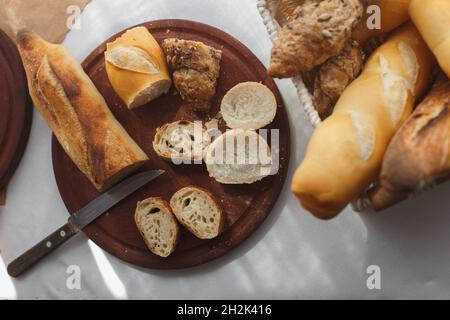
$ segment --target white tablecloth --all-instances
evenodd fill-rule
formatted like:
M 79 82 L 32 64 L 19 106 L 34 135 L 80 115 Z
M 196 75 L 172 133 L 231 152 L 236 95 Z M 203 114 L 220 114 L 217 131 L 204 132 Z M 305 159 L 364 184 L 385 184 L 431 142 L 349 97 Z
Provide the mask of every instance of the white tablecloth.
M 348 209 L 336 219 L 330 222 L 318 221 L 303 210 L 289 191 L 289 180 L 274 210 L 262 227 L 246 242 L 233 252 L 214 262 L 189 270 L 165 272 L 140 269 L 127 264 L 105 253 L 81 234 L 21 278 L 13 280 L 7 276 L 5 265 L 18 255 L 65 222 L 68 215 L 57 190 L 52 168 L 50 144 L 51 132 L 36 111 L 27 151 L 8 191 L 7 205 L 0 208 L 0 298 L 39 299 L 61 298 L 76 299 L 106 298 L 160 299 L 307 298 L 450 298 L 450 211 L 450 183 L 416 200 L 405 203 L 379 214 L 357 214 Z M 257 9 L 255 0 L 229 0 L 225 1 L 203 0 L 93 0 L 81 15 L 81 30 L 71 30 L 64 43 L 77 59 L 82 60 L 105 39 L 117 32 L 141 22 L 158 19 L 177 18 L 196 20 L 220 28 L 245 43 L 267 66 L 271 44 Z M 292 130 L 292 154 L 290 176 L 302 158 L 312 130 L 305 117 L 290 80 L 278 82 L 290 115 Z M 378 265 L 381 271 L 381 290 L 369 290 L 366 283 L 368 276 L 367 267 L 371 265 Z M 79 266 L 81 273 L 81 290 L 70 290 L 67 286 L 67 268 L 72 265 Z

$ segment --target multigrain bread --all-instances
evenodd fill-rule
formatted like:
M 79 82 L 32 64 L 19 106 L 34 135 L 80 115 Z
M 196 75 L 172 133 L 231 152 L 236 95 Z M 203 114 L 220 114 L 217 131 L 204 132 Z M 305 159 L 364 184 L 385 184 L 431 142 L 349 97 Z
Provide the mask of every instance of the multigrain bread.
M 360 0 L 325 0 L 321 1 L 313 0 L 306 0 L 300 4 L 294 12 L 294 16 L 281 30 L 272 50 L 270 65 L 268 72 L 271 76 L 279 78 L 287 78 L 295 76 L 300 72 L 311 71 L 314 67 L 323 63 L 330 58 L 338 55 L 342 50 L 347 42 L 351 37 L 353 30 L 358 24 L 362 18 L 364 6 Z
M 27 76 L 29 91 L 35 105 L 53 131 L 60 144 L 73 161 L 99 191 L 103 191 L 118 182 L 143 164 L 148 158 L 115 118 L 109 109 L 104 99 L 78 63 L 63 46 L 51 44 L 45 41 L 33 32 L 25 30 L 18 32 L 17 43 Z
M 395 136 L 392 140 L 385 154 L 380 179 L 380 186 L 375 192 L 371 193 L 371 198 L 374 208 L 381 209 L 389 205 L 399 197 L 406 197 L 411 193 L 427 187 L 440 179 L 446 178 L 450 173 L 450 82 L 444 75 L 435 85 L 423 102 L 417 107 L 413 114 Z
M 157 129 L 153 143 L 153 147 L 158 156 L 168 161 L 186 161 L 184 160 L 193 161 L 202 160 L 204 156 L 204 152 L 211 142 L 211 139 L 208 133 L 201 123 L 197 122 L 196 123 L 187 121 L 178 121 L 166 124 Z
M 178 191 L 171 199 L 170 204 L 175 215 L 178 220 L 182 225 L 199 239 L 212 239 L 217 237 L 222 230 L 223 226 L 224 218 L 221 206 L 215 199 L 212 194 L 205 190 L 194 186 L 189 186 Z
M 107 74 L 110 82 L 115 91 L 128 107 L 130 109 L 142 106 L 168 92 L 172 84 L 164 55 L 161 48 L 156 40 L 145 27 L 137 27 L 127 31 L 113 42 L 107 44 L 107 49 L 105 53 L 105 65 Z
M 437 59 L 442 69 L 449 78 L 450 76 L 450 1 L 446 0 L 429 0 L 425 1 L 421 0 L 412 0 L 409 10 L 410 15 L 412 20 Z
M 139 231 L 143 238 L 149 250 L 156 255 L 163 257 L 169 257 L 175 250 L 179 235 L 179 226 L 170 206 L 167 202 L 160 198 L 149 198 L 138 203 L 135 215 L 135 222 Z
M 361 195 L 378 176 L 384 154 L 388 144 L 396 132 L 412 112 L 415 100 L 422 96 L 428 87 L 434 65 L 433 56 L 413 25 L 407 24 L 394 33 L 382 46 L 375 51 L 367 63 L 363 72 L 344 92 L 338 102 L 332 115 L 323 122 L 315 131 L 309 143 L 304 161 L 295 174 L 292 184 L 293 191 L 300 201 L 303 207 L 321 219 L 331 219 L 343 210 L 349 202 Z
M 207 169 L 211 177 L 220 183 L 225 184 L 252 184 L 265 178 L 271 174 L 272 166 L 272 160 L 271 151 L 265 139 L 253 130 L 234 129 L 228 131 L 216 139 L 206 150 L 205 159 Z
M 206 45 L 202 42 L 170 38 L 164 40 L 162 46 L 168 63 L 173 72 L 173 79 L 175 87 L 180 94 L 183 100 L 193 106 L 193 108 L 199 111 L 209 111 L 212 99 L 216 93 L 217 81 L 220 74 L 220 65 L 222 57 L 222 52 L 218 50 Z
M 277 112 L 277 102 L 275 97 L 271 90 L 263 84 L 255 82 L 245 82 L 237 85 L 227 92 L 222 101 L 221 106 L 221 114 L 228 127 L 234 129 L 259 129 L 265 127 L 273 121 Z

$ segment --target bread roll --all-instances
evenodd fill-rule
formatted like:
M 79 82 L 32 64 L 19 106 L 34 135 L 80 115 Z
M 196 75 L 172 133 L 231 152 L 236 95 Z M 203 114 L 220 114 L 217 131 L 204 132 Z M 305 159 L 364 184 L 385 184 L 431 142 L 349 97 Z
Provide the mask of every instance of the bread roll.
M 137 27 L 129 30 L 113 42 L 107 44 L 107 50 L 105 53 L 105 64 L 108 77 L 113 88 L 118 95 L 130 109 L 142 106 L 168 92 L 171 86 L 171 81 L 166 60 L 161 48 L 155 39 L 145 27 Z
M 181 224 L 199 239 L 211 239 L 215 238 L 219 235 L 223 228 L 224 218 L 220 204 L 208 191 L 194 186 L 190 186 L 182 189 L 176 193 L 175 193 L 170 202 L 173 211 L 176 217 Z
M 17 43 L 27 76 L 30 94 L 35 105 L 49 125 L 62 147 L 78 167 L 89 179 L 98 190 L 103 191 L 119 181 L 143 164 L 148 158 L 115 118 L 109 109 L 104 99 L 78 63 L 63 46 L 48 43 L 32 31 L 20 31 L 17 36 Z
M 409 10 L 412 20 L 428 45 L 436 57 L 441 67 L 448 77 L 450 77 L 450 0 L 412 0 L 411 5 Z
M 391 141 L 384 158 L 380 179 L 381 187 L 371 194 L 372 203 L 375 209 L 381 209 L 393 203 L 395 199 L 404 197 L 413 192 L 434 183 L 438 180 L 447 177 L 450 173 L 450 81 L 444 77 L 439 80 L 429 94 Z
M 404 23 L 409 20 L 409 16 L 408 11 L 411 0 L 371 0 L 368 4 L 380 6 L 381 29 L 368 29 L 367 24 L 373 15 L 372 11 L 370 15 L 366 12 L 360 23 L 354 31 L 352 37 L 362 45 L 367 42 L 370 38 L 376 37 L 389 32 L 395 29 Z
M 319 218 L 328 219 L 335 217 L 352 200 L 360 195 L 374 180 L 379 172 L 384 153 L 390 140 L 401 125 L 411 113 L 416 98 L 422 95 L 427 88 L 434 60 L 426 45 L 414 27 L 409 23 L 393 34 L 383 46 L 376 50 L 369 60 L 363 72 L 344 92 L 337 104 L 333 114 L 317 128 L 308 146 L 306 157 L 294 176 L 292 189 L 304 207 Z
M 179 226 L 170 206 L 167 202 L 160 198 L 149 198 L 138 203 L 135 215 L 135 222 L 149 250 L 156 255 L 164 258 L 169 256 L 174 252 L 179 236 Z

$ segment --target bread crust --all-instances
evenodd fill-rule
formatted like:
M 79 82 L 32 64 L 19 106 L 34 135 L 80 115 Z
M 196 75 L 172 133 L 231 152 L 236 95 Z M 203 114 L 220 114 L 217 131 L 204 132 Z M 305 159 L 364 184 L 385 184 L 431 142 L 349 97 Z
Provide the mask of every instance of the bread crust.
M 380 182 L 382 187 L 393 193 L 407 194 L 431 184 L 437 180 L 450 174 L 450 81 L 443 76 L 434 86 L 423 102 L 417 108 L 413 114 L 395 136 L 389 146 L 384 158 Z
M 17 42 L 27 76 L 30 94 L 36 107 L 50 126 L 61 145 L 80 170 L 84 173 L 98 190 L 103 191 L 126 176 L 148 160 L 147 156 L 133 140 L 113 115 L 106 104 L 104 99 L 81 67 L 70 55 L 64 47 L 47 43 L 33 32 L 24 30 L 18 33 Z

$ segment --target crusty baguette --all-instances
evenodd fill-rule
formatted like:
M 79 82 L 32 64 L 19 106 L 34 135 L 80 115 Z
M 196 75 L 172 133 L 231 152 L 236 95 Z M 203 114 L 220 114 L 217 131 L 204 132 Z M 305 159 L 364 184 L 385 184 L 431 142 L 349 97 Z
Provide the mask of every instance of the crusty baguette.
M 51 44 L 45 41 L 33 32 L 24 30 L 18 33 L 17 42 L 27 76 L 30 94 L 35 105 L 49 125 L 63 148 L 78 167 L 89 179 L 98 190 L 103 191 L 119 181 L 143 164 L 148 158 L 115 118 L 109 109 L 104 99 L 78 63 L 63 46 Z
M 380 170 L 384 153 L 390 140 L 401 125 L 411 114 L 415 100 L 423 95 L 429 83 L 434 63 L 433 56 L 412 24 L 407 24 L 392 35 L 387 42 L 374 52 L 361 75 L 345 90 L 338 102 L 332 115 L 323 122 L 315 131 L 307 149 L 306 157 L 293 178 L 292 189 L 305 209 L 322 219 L 331 219 L 344 209 L 350 201 L 356 198 L 374 181 Z
M 356 28 L 353 33 L 352 38 L 357 41 L 362 45 L 363 45 L 370 39 L 390 32 L 409 20 L 409 15 L 408 11 L 411 0 L 370 0 L 368 5 L 377 5 L 380 9 L 381 28 L 377 28 L 369 29 L 367 25 L 369 21 L 371 23 L 377 22 L 372 19 L 377 16 L 371 10 L 368 14 L 367 11 Z
M 221 106 L 221 113 L 228 127 L 234 129 L 259 129 L 265 127 L 273 121 L 277 112 L 277 102 L 275 97 L 271 90 L 263 84 L 255 82 L 245 82 L 237 85 L 227 92 L 222 101 Z
M 450 0 L 412 0 L 409 11 L 412 20 L 428 45 L 436 57 L 441 67 L 448 77 L 450 77 Z
M 221 206 L 209 192 L 203 189 L 193 186 L 189 186 L 178 191 L 171 199 L 170 204 L 175 215 L 179 222 L 199 239 L 212 239 L 217 237 L 222 230 L 223 226 L 224 218 Z
M 205 159 L 207 169 L 211 177 L 220 183 L 225 184 L 251 184 L 261 180 L 270 175 L 272 166 L 271 151 L 266 141 L 259 134 L 251 130 L 236 129 L 228 131 L 216 139 L 206 150 Z
M 164 54 L 158 43 L 155 39 L 145 27 L 136 27 L 128 31 L 114 41 L 107 44 L 107 50 L 105 53 L 105 65 L 108 77 L 113 88 L 118 95 L 130 109 L 142 106 L 168 92 L 172 84 Z
M 203 160 L 204 152 L 211 142 L 211 139 L 208 133 L 202 125 L 196 125 L 195 123 L 187 121 L 177 121 L 175 122 L 166 124 L 157 129 L 153 143 L 154 149 L 158 156 L 168 161 L 174 160 L 179 161 L 189 160 L 190 161 Z
M 387 200 L 391 198 L 396 199 L 400 197 L 405 197 L 409 194 L 425 187 L 450 174 L 450 81 L 443 77 L 438 81 L 424 101 L 417 108 L 412 115 L 391 141 L 384 157 L 380 180 L 381 187 L 371 194 L 372 204 L 377 210 L 391 204 L 392 200 Z
M 170 206 L 167 202 L 160 198 L 149 198 L 139 203 L 138 202 L 135 214 L 135 222 L 149 250 L 156 255 L 163 257 L 167 257 L 173 253 L 176 247 L 179 235 L 179 226 Z

